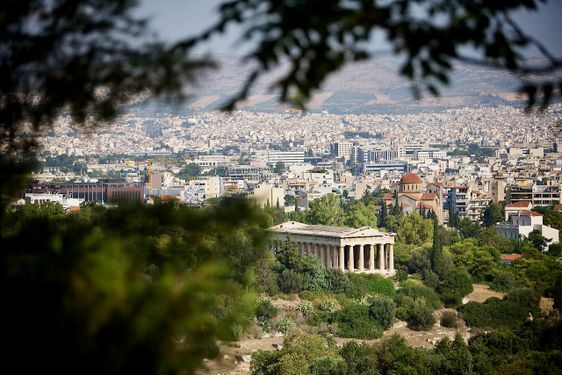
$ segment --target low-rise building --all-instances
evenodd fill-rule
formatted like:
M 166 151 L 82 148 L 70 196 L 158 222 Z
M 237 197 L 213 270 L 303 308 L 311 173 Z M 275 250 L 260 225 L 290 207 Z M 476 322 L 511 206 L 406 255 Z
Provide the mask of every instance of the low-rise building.
M 559 242 L 559 232 L 558 230 L 543 224 L 543 215 L 532 211 L 524 210 L 510 215 L 511 223 L 497 223 L 496 227 L 500 235 L 506 238 L 514 240 L 518 240 L 522 237 L 527 237 L 531 232 L 536 231 L 538 232 L 547 239 L 547 245 Z

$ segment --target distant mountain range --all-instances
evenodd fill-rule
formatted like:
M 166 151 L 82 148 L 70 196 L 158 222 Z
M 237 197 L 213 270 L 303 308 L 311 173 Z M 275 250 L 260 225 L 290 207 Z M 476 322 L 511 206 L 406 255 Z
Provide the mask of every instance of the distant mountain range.
M 373 113 L 378 112 L 397 113 L 454 108 L 477 105 L 521 105 L 525 100 L 518 92 L 520 82 L 518 78 L 504 71 L 500 71 L 464 64 L 457 64 L 451 78 L 451 85 L 441 88 L 441 97 L 435 98 L 426 93 L 422 100 L 417 101 L 413 98 L 410 86 L 410 82 L 398 75 L 399 61 L 391 57 L 383 57 L 368 61 L 349 65 L 329 78 L 321 89 L 312 98 L 306 107 L 311 111 L 321 111 L 326 110 L 332 113 Z M 191 110 L 209 110 L 218 108 L 240 89 L 251 68 L 244 65 L 239 58 L 231 56 L 218 56 L 217 60 L 221 68 L 207 73 L 200 79 L 199 86 L 191 91 L 194 95 L 188 105 Z M 277 98 L 268 88 L 279 75 L 277 71 L 258 81 L 250 97 L 238 107 L 242 109 L 261 111 L 273 111 L 287 109 L 277 103 Z

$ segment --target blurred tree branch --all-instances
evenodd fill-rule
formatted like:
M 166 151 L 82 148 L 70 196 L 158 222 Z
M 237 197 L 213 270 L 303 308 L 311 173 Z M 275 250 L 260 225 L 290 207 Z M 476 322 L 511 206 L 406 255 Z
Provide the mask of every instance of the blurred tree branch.
M 236 103 L 246 97 L 257 77 L 287 62 L 290 68 L 270 89 L 280 91 L 280 100 L 303 108 L 314 90 L 319 88 L 327 77 L 347 63 L 374 57 L 368 45 L 375 31 L 382 32 L 393 48 L 394 53 L 405 58 L 399 69 L 400 74 L 411 81 L 414 96 L 419 97 L 424 90 L 438 96 L 440 87 L 449 83 L 454 60 L 511 72 L 521 78 L 521 91 L 527 95 L 529 107 L 541 98 L 543 108 L 549 104 L 553 94 L 561 95 L 562 81 L 558 78 L 535 76 L 561 72 L 562 59 L 554 57 L 542 43 L 526 33 L 510 16 L 514 11 L 536 9 L 541 0 L 478 1 L 456 0 L 408 0 L 386 1 L 360 0 L 230 0 L 223 3 L 219 10 L 221 17 L 219 21 L 189 43 L 198 43 L 218 33 L 223 33 L 229 24 L 241 24 L 245 29 L 242 39 L 257 41 L 257 45 L 246 57 L 246 61 L 256 61 L 258 65 L 248 78 L 246 86 L 224 107 L 230 111 Z M 522 50 L 529 47 L 536 47 L 546 60 L 547 64 L 535 65 L 524 58 Z M 462 47 L 472 47 L 477 53 L 476 57 L 462 55 L 459 51 Z

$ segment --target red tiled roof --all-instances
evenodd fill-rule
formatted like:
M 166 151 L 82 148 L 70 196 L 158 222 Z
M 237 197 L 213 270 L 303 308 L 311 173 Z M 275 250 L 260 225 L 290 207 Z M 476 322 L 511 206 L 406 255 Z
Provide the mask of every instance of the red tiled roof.
M 421 196 L 420 200 L 434 200 L 437 196 L 433 193 L 423 193 Z
M 561 212 L 562 212 L 562 204 L 556 204 L 558 205 L 554 205 L 554 210 Z
M 522 255 L 524 254 L 502 254 L 501 256 L 501 260 L 504 261 L 514 261 L 519 259 L 524 256 Z
M 400 181 L 401 184 L 420 184 L 423 182 L 421 178 L 417 175 L 413 173 L 408 173 L 404 175 L 403 175 Z

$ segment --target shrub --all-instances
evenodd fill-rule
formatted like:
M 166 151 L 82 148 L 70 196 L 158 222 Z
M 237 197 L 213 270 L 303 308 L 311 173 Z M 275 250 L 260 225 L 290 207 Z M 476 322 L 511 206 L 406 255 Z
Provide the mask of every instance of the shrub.
M 408 274 L 406 271 L 402 270 L 397 270 L 394 279 L 400 282 L 404 282 L 405 281 L 408 279 Z
M 284 333 L 282 334 L 286 334 L 291 327 L 295 326 L 295 323 L 293 319 L 289 317 L 284 317 L 278 321 L 277 324 L 277 329 L 278 331 Z
M 272 332 L 272 328 L 271 323 L 269 320 L 262 317 L 257 319 L 260 326 L 264 332 L 270 333 Z
M 502 292 L 507 292 L 515 288 L 521 287 L 522 284 L 513 273 L 505 270 L 501 270 L 497 272 L 491 283 L 490 287 L 494 290 Z
M 325 291 L 329 289 L 327 275 L 327 269 L 322 265 L 317 257 L 309 256 L 303 258 L 302 263 L 301 269 L 299 271 L 303 281 L 302 288 L 303 290 L 318 291 Z
M 259 320 L 262 319 L 269 320 L 273 318 L 278 314 L 278 310 L 272 303 L 269 299 L 264 298 L 258 300 L 255 311 L 256 318 Z
M 492 296 L 484 303 L 470 302 L 460 307 L 459 310 L 468 326 L 475 327 L 493 329 L 501 328 L 516 329 L 527 320 L 529 312 L 527 308 L 507 300 L 501 300 Z
M 369 307 L 369 316 L 373 319 L 385 330 L 391 327 L 393 324 L 395 316 L 396 306 L 393 300 L 386 296 L 378 296 L 373 298 Z
M 277 262 L 274 256 L 271 252 L 266 252 L 263 259 L 259 261 L 255 268 L 256 279 L 257 285 L 260 291 L 264 292 L 271 296 L 275 295 L 279 293 L 277 274 L 274 270 Z
M 322 300 L 318 305 L 318 310 L 320 311 L 332 313 L 338 310 L 340 307 L 337 301 L 333 299 L 325 299 L 327 300 Z
M 367 294 L 381 294 L 393 297 L 395 293 L 394 285 L 391 279 L 387 279 L 380 275 L 358 274 L 349 274 L 348 276 L 351 283 L 351 288 L 349 294 L 352 298 L 360 299 Z
M 439 293 L 442 300 L 446 306 L 457 306 L 462 302 L 462 298 L 473 291 L 471 276 L 465 270 L 454 269 L 448 273 L 444 279 L 442 284 L 439 289 Z
M 433 309 L 437 309 L 441 307 L 441 301 L 439 297 L 435 292 L 435 291 L 423 285 L 416 284 L 416 283 L 407 281 L 401 285 L 397 292 L 397 299 L 399 300 L 401 296 L 407 296 L 413 299 L 421 298 L 425 298 L 426 303 Z
M 335 313 L 335 319 L 338 324 L 338 333 L 341 337 L 345 337 L 361 339 L 373 339 L 382 337 L 383 331 L 374 319 L 370 318 L 369 313 L 369 307 L 357 304 L 347 306 Z
M 279 287 L 283 293 L 298 293 L 302 290 L 303 284 L 303 280 L 300 274 L 292 270 L 285 269 L 279 276 L 278 281 Z
M 301 313 L 305 317 L 310 315 L 313 311 L 313 303 L 307 300 L 302 300 L 299 304 L 297 308 Z
M 333 357 L 325 356 L 323 357 L 317 358 L 310 364 L 308 373 L 312 375 L 342 375 L 346 374 L 346 365 L 344 361 L 339 357 Z
M 327 270 L 326 275 L 328 290 L 335 293 L 348 293 L 352 285 L 347 275 L 339 269 L 335 268 L 331 268 Z
M 369 345 L 360 345 L 354 341 L 349 341 L 341 349 L 340 354 L 346 362 L 346 375 L 378 375 L 379 373 L 378 352 L 376 347 Z
M 444 311 L 442 315 L 440 321 L 441 326 L 450 328 L 454 328 L 457 327 L 458 321 L 456 312 L 450 311 Z
M 424 298 L 416 299 L 408 312 L 407 320 L 409 328 L 418 331 L 423 330 L 427 330 L 431 329 L 435 321 L 431 307 L 427 305 Z
M 428 271 L 423 273 L 423 279 L 425 284 L 429 287 L 433 289 L 435 289 L 439 288 L 441 282 L 438 275 L 432 271 L 430 270 Z
M 526 309 L 531 312 L 534 313 L 538 312 L 538 307 L 540 300 L 540 298 L 534 290 L 530 288 L 519 288 L 511 291 L 505 297 L 505 301 L 511 302 Z

